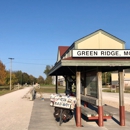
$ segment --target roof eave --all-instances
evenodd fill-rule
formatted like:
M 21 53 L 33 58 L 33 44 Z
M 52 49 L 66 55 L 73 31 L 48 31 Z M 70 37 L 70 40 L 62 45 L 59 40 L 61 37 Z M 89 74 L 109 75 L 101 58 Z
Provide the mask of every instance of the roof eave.
M 57 64 L 52 68 L 48 74 L 48 76 L 49 76 L 62 66 L 61 63 L 61 61 L 57 62 L 59 63 L 55 63 Z

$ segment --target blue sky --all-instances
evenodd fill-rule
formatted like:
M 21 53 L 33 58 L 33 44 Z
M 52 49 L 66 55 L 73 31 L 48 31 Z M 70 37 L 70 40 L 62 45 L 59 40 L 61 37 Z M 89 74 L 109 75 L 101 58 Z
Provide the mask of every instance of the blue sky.
M 45 78 L 44 72 L 46 65 L 52 65 L 56 62 L 57 56 L 58 46 L 70 46 L 74 41 L 99 29 L 102 29 L 111 34 L 125 41 L 126 43 L 126 48 L 130 49 L 130 0 L 0 0 L 0 59 L 9 71 L 10 67 L 10 60 L 7 58 L 15 58 L 12 62 L 12 70 L 16 71 L 20 70 L 36 77 L 42 76 Z

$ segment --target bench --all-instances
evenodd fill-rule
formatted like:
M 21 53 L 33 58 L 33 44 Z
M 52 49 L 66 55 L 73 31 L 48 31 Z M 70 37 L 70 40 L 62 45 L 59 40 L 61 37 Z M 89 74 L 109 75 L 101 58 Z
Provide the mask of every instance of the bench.
M 85 103 L 87 103 L 91 105 L 92 107 L 93 108 L 86 107 L 83 105 L 81 105 L 81 113 L 89 119 L 87 120 L 98 120 L 98 111 L 97 113 L 98 109 L 98 99 L 93 97 L 82 95 L 81 96 L 81 100 Z M 109 112 L 105 110 L 103 110 L 103 120 L 110 119 L 111 119 L 113 115 Z
M 95 111 L 87 107 L 84 107 L 82 104 L 81 107 L 81 113 L 89 118 L 94 116 L 97 117 L 98 115 L 99 114 Z

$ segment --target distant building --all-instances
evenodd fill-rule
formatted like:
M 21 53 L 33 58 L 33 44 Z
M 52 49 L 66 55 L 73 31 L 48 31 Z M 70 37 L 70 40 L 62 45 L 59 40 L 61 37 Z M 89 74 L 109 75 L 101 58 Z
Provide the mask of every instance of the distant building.
M 65 86 L 65 80 L 63 76 L 58 76 L 57 81 L 58 79 L 58 83 L 61 85 L 59 86 Z M 56 76 L 52 76 L 52 84 L 55 85 L 56 85 Z
M 126 87 L 130 86 L 130 69 L 126 69 L 125 71 L 124 69 L 124 86 Z M 114 85 L 118 85 L 118 72 L 115 72 L 111 73 L 111 84 Z

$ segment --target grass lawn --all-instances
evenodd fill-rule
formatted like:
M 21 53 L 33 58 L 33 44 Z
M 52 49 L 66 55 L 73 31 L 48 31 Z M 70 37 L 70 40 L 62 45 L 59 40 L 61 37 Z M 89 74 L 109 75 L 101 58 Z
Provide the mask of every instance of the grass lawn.
M 12 91 L 8 90 L 0 90 L 0 96 L 1 96 L 8 93 L 16 91 L 17 90 L 10 90 Z
M 40 85 L 40 89 L 38 89 L 35 91 L 42 93 L 55 93 L 55 85 Z M 16 91 L 17 90 L 11 90 L 10 92 L 9 87 L 10 86 L 0 86 L 0 96 L 1 96 L 8 93 Z M 64 93 L 65 91 L 65 87 L 61 86 L 58 86 L 58 92 L 60 93 Z
M 42 85 L 42 84 L 39 86 L 44 87 L 55 87 L 55 85 Z
M 36 89 L 37 92 L 44 93 L 55 93 L 55 87 L 41 87 L 40 89 Z M 58 87 L 58 92 L 60 93 L 64 93 L 65 92 L 65 88 L 63 87 Z
M 0 86 L 0 96 L 5 95 L 5 94 L 13 92 L 17 90 L 18 89 L 12 89 L 10 92 L 9 86 Z M 20 87 L 20 89 L 21 89 L 21 88 Z
M 110 91 L 112 90 L 109 88 L 106 89 L 104 89 L 103 92 L 107 92 L 114 93 L 115 91 L 115 90 Z M 126 88 L 124 92 L 125 93 L 130 93 L 130 88 Z M 116 94 L 117 93 L 119 93 L 119 88 L 116 88 Z

